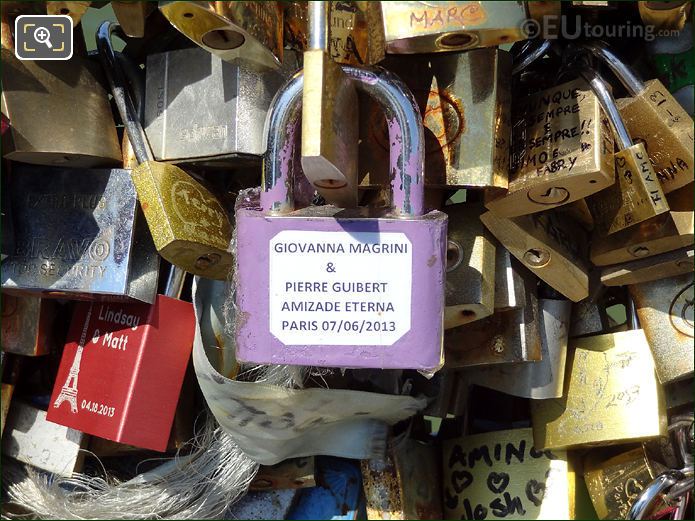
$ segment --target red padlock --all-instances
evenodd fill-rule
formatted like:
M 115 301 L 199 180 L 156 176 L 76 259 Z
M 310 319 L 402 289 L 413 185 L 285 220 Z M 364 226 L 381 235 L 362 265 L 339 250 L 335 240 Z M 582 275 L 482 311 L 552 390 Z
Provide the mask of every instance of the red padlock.
M 47 420 L 87 433 L 121 443 L 158 451 L 165 451 L 194 338 L 195 318 L 192 304 L 178 300 L 185 273 L 178 268 L 173 268 L 164 295 L 157 295 L 154 305 L 92 302 L 77 303 L 47 414 Z

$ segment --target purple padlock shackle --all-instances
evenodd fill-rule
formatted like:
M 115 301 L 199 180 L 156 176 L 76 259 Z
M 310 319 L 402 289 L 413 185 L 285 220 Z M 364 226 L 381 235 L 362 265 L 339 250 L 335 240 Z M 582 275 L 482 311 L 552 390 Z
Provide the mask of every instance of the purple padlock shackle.
M 416 217 L 424 214 L 424 133 L 421 116 L 414 97 L 408 88 L 397 76 L 382 68 L 361 68 L 342 66 L 343 72 L 353 79 L 356 88 L 369 95 L 380 104 L 385 115 L 389 131 L 390 153 L 390 163 L 393 215 L 402 218 Z M 291 165 L 296 142 L 295 138 L 302 107 L 303 72 L 299 71 L 279 90 L 271 102 L 265 124 L 266 148 L 263 165 L 263 190 L 260 198 L 262 210 L 275 214 L 285 214 L 295 210 Z

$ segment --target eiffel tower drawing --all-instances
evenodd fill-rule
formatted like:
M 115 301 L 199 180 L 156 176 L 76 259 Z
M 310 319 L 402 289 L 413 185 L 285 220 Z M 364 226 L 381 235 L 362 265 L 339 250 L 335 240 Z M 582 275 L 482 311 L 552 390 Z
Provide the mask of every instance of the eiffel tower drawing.
M 93 304 L 90 303 L 85 320 L 78 347 L 71 367 L 67 379 L 63 385 L 60 393 L 53 405 L 54 408 L 59 408 L 61 404 L 65 401 L 69 402 L 71 410 L 73 414 L 78 412 L 77 403 L 77 392 L 78 378 L 83 350 L 85 345 L 87 332 L 91 316 Z

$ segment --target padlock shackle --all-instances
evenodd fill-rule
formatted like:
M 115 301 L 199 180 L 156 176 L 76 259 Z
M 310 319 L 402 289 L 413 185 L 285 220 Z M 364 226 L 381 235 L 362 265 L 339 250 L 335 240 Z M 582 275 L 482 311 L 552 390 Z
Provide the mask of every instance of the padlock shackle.
M 522 45 L 519 53 L 514 59 L 512 71 L 512 75 L 516 75 L 525 69 L 533 63 L 547 54 L 551 47 L 551 40 L 526 40 Z
M 685 477 L 683 473 L 677 470 L 667 470 L 659 475 L 641 491 L 639 495 L 628 512 L 627 519 L 634 520 L 645 519 L 644 515 L 648 515 L 651 509 L 664 493 L 674 485 Z
M 424 131 L 421 117 L 414 97 L 408 88 L 396 75 L 382 68 L 362 68 L 343 66 L 343 72 L 354 81 L 355 88 L 372 97 L 381 106 L 389 129 L 390 155 L 389 170 L 391 177 L 393 215 L 405 218 L 424 215 Z M 267 145 L 263 166 L 263 190 L 261 194 L 261 208 L 265 211 L 278 214 L 288 213 L 294 210 L 293 180 L 292 165 L 296 142 L 296 133 L 301 128 L 298 124 L 301 115 L 303 80 L 303 72 L 299 71 L 277 92 L 270 105 L 265 125 Z
M 171 264 L 167 277 L 167 279 L 164 290 L 164 295 L 170 298 L 179 299 L 184 285 L 186 273 L 183 269 L 175 265 Z
M 636 75 L 634 71 L 619 58 L 604 41 L 597 40 L 586 42 L 581 44 L 582 47 L 588 50 L 595 56 L 602 60 L 608 66 L 632 97 L 638 96 L 645 88 L 644 82 Z
M 96 41 L 100 59 L 110 86 L 113 97 L 126 130 L 137 161 L 140 164 L 154 159 L 152 152 L 141 124 L 132 98 L 126 87 L 127 79 L 120 62 L 115 55 L 111 40 L 113 33 L 122 33 L 119 23 L 106 21 L 99 26 L 96 35 Z
M 615 132 L 620 150 L 624 150 L 634 145 L 633 142 L 625 125 L 621 117 L 615 101 L 604 79 L 594 70 L 588 67 L 584 67 L 579 70 L 581 75 L 589 84 L 593 92 L 596 96 L 602 109 L 608 118 Z
M 329 25 L 328 21 L 329 13 L 329 2 L 325 1 L 320 1 L 310 0 L 308 3 L 308 23 L 307 50 L 328 50 L 329 34 Z

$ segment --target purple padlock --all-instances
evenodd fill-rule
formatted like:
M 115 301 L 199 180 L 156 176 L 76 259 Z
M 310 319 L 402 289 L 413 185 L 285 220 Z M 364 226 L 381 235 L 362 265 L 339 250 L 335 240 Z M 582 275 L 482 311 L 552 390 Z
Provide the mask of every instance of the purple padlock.
M 381 103 L 389 127 L 392 207 L 344 209 L 331 206 L 311 206 L 295 209 L 295 192 L 304 180 L 294 156 L 300 122 L 303 81 L 301 70 L 275 95 L 266 120 L 267 139 L 261 208 L 237 208 L 236 325 L 237 359 L 242 362 L 336 367 L 435 370 L 442 366 L 443 320 L 447 216 L 441 211 L 424 212 L 424 143 L 422 121 L 412 93 L 396 76 L 381 68 L 361 69 L 344 66 L 344 70 L 360 89 Z

